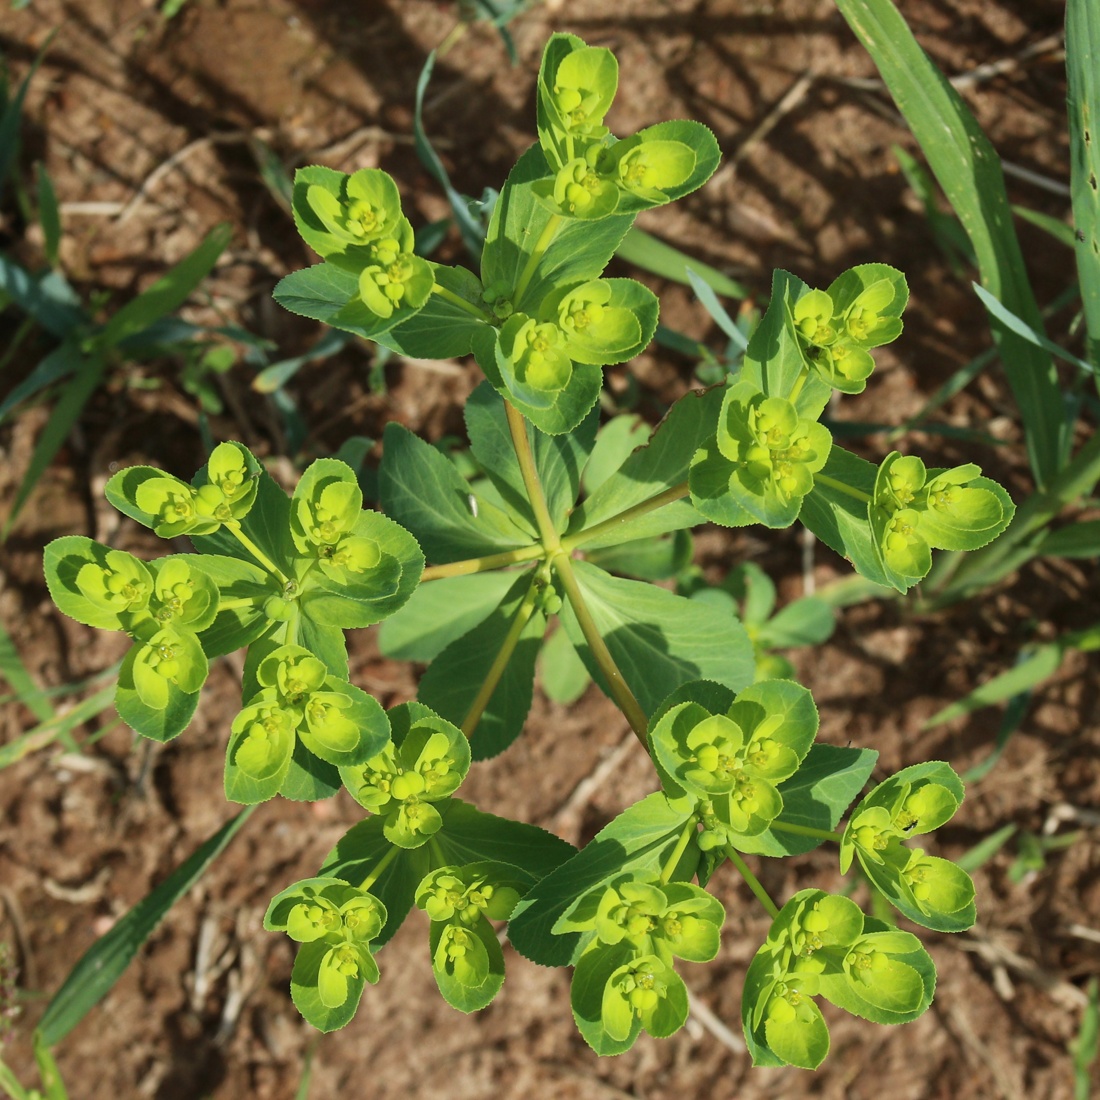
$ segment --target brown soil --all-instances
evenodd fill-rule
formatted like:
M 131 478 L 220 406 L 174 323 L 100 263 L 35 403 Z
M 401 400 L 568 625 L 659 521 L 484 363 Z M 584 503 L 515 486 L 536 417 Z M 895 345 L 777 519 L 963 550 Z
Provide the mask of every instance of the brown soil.
M 510 977 L 488 1011 L 467 1019 L 437 998 L 428 965 L 425 922 L 412 916 L 382 957 L 383 977 L 349 1027 L 319 1041 L 288 1000 L 292 944 L 260 928 L 268 897 L 308 873 L 360 812 L 345 795 L 320 805 L 264 804 L 195 890 L 175 908 L 108 997 L 57 1051 L 72 1098 L 291 1098 L 312 1051 L 312 1096 L 839 1098 L 1071 1098 L 1074 1086 L 1067 1046 L 1080 1025 L 1086 978 L 1100 970 L 1100 852 L 1096 840 L 1100 745 L 1096 666 L 1075 655 L 1040 693 L 1006 754 L 935 843 L 955 857 L 1006 823 L 1037 835 L 1078 833 L 1020 881 L 1010 878 L 1014 841 L 977 872 L 980 924 L 968 935 L 927 937 L 941 975 L 934 1008 L 912 1026 L 888 1030 L 828 1011 L 834 1049 L 822 1071 L 752 1070 L 737 1040 L 741 978 L 768 922 L 737 877 L 723 871 L 712 886 L 730 914 L 719 960 L 684 974 L 698 1009 L 680 1034 L 601 1062 L 588 1050 L 570 1021 L 567 972 L 540 969 L 506 949 Z M 295 355 L 318 333 L 270 303 L 274 281 L 309 259 L 287 217 L 260 182 L 247 140 L 259 135 L 287 165 L 322 162 L 347 171 L 379 164 L 396 176 L 415 224 L 445 216 L 447 204 L 416 158 L 409 138 L 416 79 L 426 55 L 454 26 L 454 4 L 424 0 L 194 0 L 166 24 L 149 0 L 40 0 L 5 17 L 0 42 L 18 78 L 52 28 L 60 28 L 27 100 L 26 161 L 44 160 L 63 204 L 116 204 L 65 207 L 62 267 L 82 290 L 126 301 L 222 220 L 234 224 L 234 242 L 186 316 L 242 323 Z M 544 0 L 512 25 L 522 62 L 512 70 L 492 29 L 473 27 L 436 66 L 425 119 L 461 191 L 479 196 L 534 138 L 532 81 L 547 33 L 566 28 L 618 52 L 623 79 L 611 126 L 622 133 L 666 117 L 695 117 L 714 127 L 728 160 L 713 183 L 676 209 L 653 212 L 643 225 L 766 293 L 772 268 L 787 267 L 818 286 L 850 263 L 883 259 L 905 270 L 914 292 L 906 329 L 863 396 L 843 403 L 843 417 L 896 424 L 987 342 L 985 321 L 965 281 L 952 276 L 891 154 L 892 142 L 915 148 L 884 97 L 856 82 L 874 71 L 828 0 Z M 76 731 L 84 751 L 41 750 L 0 773 L 0 938 L 12 946 L 26 1000 L 3 1058 L 31 1082 L 30 1033 L 45 1003 L 89 944 L 235 812 L 221 794 L 222 757 L 240 664 L 217 662 L 191 729 L 167 748 L 139 744 L 107 714 Z M 795 658 L 822 711 L 822 739 L 879 749 L 884 770 L 933 757 L 967 768 L 985 757 L 1000 720 L 995 710 L 922 733 L 921 721 L 1013 661 L 1022 644 L 1096 622 L 1100 582 L 1086 563 L 1044 561 L 972 604 L 918 619 L 896 604 L 849 609 L 831 643 Z M 178 386 L 179 364 L 157 362 L 116 375 L 96 396 L 5 547 L 0 617 L 39 683 L 54 687 L 90 677 L 119 657 L 118 637 L 87 631 L 52 609 L 41 576 L 41 550 L 50 537 L 79 531 L 153 557 L 157 540 L 109 511 L 100 490 L 112 470 L 141 460 L 187 475 L 202 459 L 194 400 Z M 1055 45 L 991 75 L 983 69 L 1058 34 L 1064 5 L 1053 0 L 905 0 L 901 7 L 925 45 L 949 73 L 986 72 L 965 94 L 1006 160 L 1060 182 L 1068 176 L 1064 74 Z M 655 783 L 619 712 L 593 689 L 571 709 L 537 699 L 525 736 L 502 757 L 477 767 L 463 792 L 476 804 L 583 840 Z M 368 385 L 369 353 L 357 348 L 302 373 L 291 388 L 310 432 L 298 463 L 398 419 L 433 439 L 461 430 L 461 402 L 476 380 L 466 364 L 390 363 L 383 395 Z M 1029 485 L 1010 393 L 992 370 L 946 408 L 948 422 L 990 430 L 1006 445 L 985 449 L 918 432 L 911 444 L 932 462 L 978 461 L 1020 498 Z M 746 554 L 766 565 L 789 600 L 804 589 L 796 532 L 700 537 L 700 558 L 715 577 Z M 227 411 L 211 428 L 268 456 L 287 453 L 278 418 L 249 388 L 252 370 L 240 364 L 222 380 Z M 389 705 L 413 697 L 417 671 L 382 659 L 370 631 L 351 636 L 354 679 Z M 648 414 L 687 388 L 691 365 L 655 349 L 632 366 Z M 9 504 L 48 412 L 38 406 L 3 428 L 0 498 Z M 823 852 L 761 869 L 772 895 L 840 882 L 832 855 Z M 1067 283 L 1068 253 L 1025 224 L 1020 231 L 1042 302 Z M 715 340 L 705 312 L 681 286 L 657 286 L 667 324 Z M 1012 178 L 1012 200 L 1063 218 L 1068 197 Z M 12 704 L 3 713 L 0 744 L 32 727 L 31 715 Z M 811 576 L 820 586 L 846 568 L 819 546 Z M 618 761 L 595 792 L 573 794 L 611 752 Z M 816 74 L 799 100 L 772 119 L 772 110 L 805 72 Z M 8 221 L 20 257 L 36 263 L 38 240 Z M 8 370 L 23 375 L 36 363 L 32 346 Z M 612 390 L 626 391 L 627 370 L 609 371 Z M 881 435 L 852 444 L 881 456 Z

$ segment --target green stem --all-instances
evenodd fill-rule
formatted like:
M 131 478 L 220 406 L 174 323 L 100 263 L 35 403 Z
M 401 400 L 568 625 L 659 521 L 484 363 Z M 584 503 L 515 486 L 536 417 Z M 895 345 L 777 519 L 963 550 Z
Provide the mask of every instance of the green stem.
M 804 365 L 785 399 L 793 404 L 796 400 L 802 389 L 809 375 L 809 367 Z
M 526 594 L 516 611 L 515 616 L 492 664 L 460 727 L 467 738 L 471 737 L 496 689 L 515 650 L 523 631 L 535 609 L 540 580 L 539 571 L 532 578 Z
M 866 493 L 829 476 L 816 472 L 813 476 L 815 484 L 821 484 L 834 489 L 864 503 L 871 503 L 872 497 Z
M 536 467 L 527 432 L 525 418 L 506 400 L 505 408 L 508 425 L 519 464 L 522 478 L 535 516 L 544 549 L 549 557 L 560 548 L 560 539 L 549 511 L 544 492 Z
M 288 583 L 288 578 L 241 529 L 239 521 L 232 521 L 223 525 L 245 547 L 262 566 L 281 580 L 284 584 Z
M 360 883 L 359 889 L 366 891 L 370 889 L 402 849 L 392 844 L 383 857 Z
M 779 914 L 779 909 L 766 892 L 757 878 L 749 868 L 740 854 L 730 845 L 725 845 L 724 852 L 741 874 L 751 890 L 774 920 Z
M 566 594 L 591 653 L 607 682 L 611 697 L 623 712 L 637 738 L 649 752 L 646 735 L 648 723 L 645 713 L 620 672 L 585 602 L 568 554 L 560 550 L 551 561 L 565 588 Z
M 686 480 L 613 516 L 562 540 L 562 550 L 570 551 L 639 517 L 672 503 L 689 495 L 689 484 Z
M 487 323 L 493 323 L 490 315 L 475 305 L 447 288 L 435 283 L 432 288 L 432 292 L 446 301 L 462 309 L 466 312 Z
M 514 550 L 425 568 L 421 576 L 421 581 L 426 581 L 473 574 L 499 569 L 514 564 L 536 560 L 544 556 L 544 549 L 540 543 Z
M 518 307 L 542 258 L 557 232 L 562 220 L 562 215 L 552 214 L 537 241 L 532 252 L 529 256 L 518 280 L 512 298 L 513 305 Z
M 843 838 L 843 833 L 804 826 L 773 820 L 770 824 L 770 828 L 777 831 L 829 841 L 840 842 Z
M 225 600 L 219 599 L 218 606 L 218 612 L 244 607 L 256 607 L 256 597 L 241 597 Z
M 686 822 L 676 845 L 662 869 L 659 880 L 662 885 L 669 882 L 674 871 L 692 838 L 696 835 L 698 822 L 693 814 Z

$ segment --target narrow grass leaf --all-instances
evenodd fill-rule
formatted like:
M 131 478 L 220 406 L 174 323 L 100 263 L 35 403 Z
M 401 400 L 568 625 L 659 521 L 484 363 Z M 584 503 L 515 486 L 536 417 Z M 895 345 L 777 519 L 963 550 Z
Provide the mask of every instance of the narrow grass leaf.
M 712 288 L 689 266 L 686 273 L 693 289 L 711 317 L 727 337 L 743 352 L 748 346 L 748 340 L 721 304 Z
M 712 290 L 727 297 L 742 299 L 749 297 L 749 291 L 744 285 L 730 278 L 717 269 L 664 242 L 636 226 L 630 228 L 615 252 L 619 258 L 652 273 L 685 285 L 691 285 L 689 269 Z
M 38 218 L 44 236 L 44 248 L 48 262 L 51 267 L 57 267 L 61 230 L 59 204 L 50 178 L 43 164 L 39 162 L 36 166 Z
M 1078 272 L 1087 332 L 1088 358 L 1100 367 L 1100 132 L 1100 10 L 1094 0 L 1068 0 L 1066 12 L 1066 52 L 1071 169 L 1071 191 Z
M 109 991 L 173 905 L 185 895 L 222 851 L 251 814 L 249 808 L 236 815 L 203 844 L 165 880 L 124 916 L 86 952 L 70 973 L 47 1007 L 38 1029 L 44 1043 L 52 1047 L 62 1040 Z
M 919 46 L 905 21 L 891 0 L 837 0 L 838 8 L 876 64 L 897 105 L 915 135 L 936 178 L 970 238 L 977 259 L 982 285 L 1036 332 L 1043 332 L 1042 318 L 1032 290 L 1014 229 L 999 157 L 960 96 Z M 1070 441 L 1059 383 L 1053 362 L 1045 351 L 998 324 L 993 330 L 1024 425 L 1030 465 L 1039 486 L 1047 485 L 1062 464 Z
M 53 709 L 44 692 L 34 682 L 19 655 L 10 636 L 4 628 L 0 625 L 0 673 L 14 691 L 19 701 L 25 706 L 41 721 L 45 721 L 53 716 Z

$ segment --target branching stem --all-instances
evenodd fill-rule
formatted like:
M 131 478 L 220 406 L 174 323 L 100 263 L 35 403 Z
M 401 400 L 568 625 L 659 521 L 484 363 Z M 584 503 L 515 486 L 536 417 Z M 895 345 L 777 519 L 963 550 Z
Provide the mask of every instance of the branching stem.
M 562 550 L 570 551 L 639 517 L 672 503 L 689 495 L 689 483 L 685 480 L 622 512 L 581 531 L 570 537 L 562 540 Z
M 526 594 L 516 611 L 512 623 L 490 668 L 461 725 L 462 731 L 469 739 L 475 730 L 499 683 L 515 650 L 523 631 L 535 609 L 540 579 L 538 572 L 532 578 Z
M 686 849 L 692 838 L 697 832 L 697 819 L 693 814 L 685 824 L 677 843 L 663 867 L 660 876 L 660 884 L 667 884 L 684 854 Z
M 558 214 L 552 214 L 537 241 L 532 252 L 529 256 L 521 273 L 512 298 L 513 305 L 518 306 L 531 281 L 538 266 L 557 232 L 562 220 L 562 216 Z
M 813 476 L 815 482 L 826 486 L 864 503 L 871 503 L 872 497 L 866 493 L 829 476 L 816 472 Z
M 487 323 L 492 323 L 492 318 L 487 312 L 447 288 L 435 283 L 431 291 L 444 300 L 462 309 L 466 312 Z
M 568 554 L 562 551 L 555 555 L 552 563 L 565 589 L 566 594 L 591 653 L 607 682 L 610 696 L 623 712 L 638 740 L 648 749 L 646 735 L 648 723 L 645 713 L 620 672 L 585 601 Z
M 264 568 L 279 578 L 284 584 L 288 583 L 288 578 L 249 537 L 244 534 L 238 520 L 223 524 L 234 536 Z
M 428 567 L 422 573 L 421 580 L 425 581 L 474 574 L 498 569 L 514 564 L 532 561 L 543 557 L 545 552 L 541 544 L 534 544 L 529 546 L 510 551 Z
M 359 889 L 366 891 L 370 889 L 396 857 L 401 849 L 395 845 L 391 845 L 387 851 L 379 861 L 360 883 Z
M 769 896 L 758 879 L 748 867 L 743 858 L 731 845 L 725 845 L 724 852 L 738 870 L 751 890 L 774 920 L 779 914 L 779 909 Z
M 554 553 L 560 548 L 560 540 L 548 508 L 545 495 L 536 467 L 527 432 L 525 418 L 506 400 L 505 408 L 508 425 L 519 464 L 522 478 L 536 519 L 543 547 L 548 556 Z

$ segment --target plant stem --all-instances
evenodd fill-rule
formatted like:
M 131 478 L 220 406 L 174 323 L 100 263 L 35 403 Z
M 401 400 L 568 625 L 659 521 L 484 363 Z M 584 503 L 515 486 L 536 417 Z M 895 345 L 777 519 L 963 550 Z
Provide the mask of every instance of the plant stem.
M 487 323 L 493 323 L 490 315 L 475 305 L 447 288 L 435 283 L 432 288 L 432 292 L 446 301 L 462 309 L 466 312 Z
M 521 635 L 535 609 L 540 577 L 537 572 L 532 578 L 527 592 L 516 611 L 515 616 L 492 664 L 460 727 L 467 738 L 471 737 L 481 719 L 482 715 L 498 685 L 519 641 Z
M 499 569 L 509 565 L 536 560 L 544 556 L 544 550 L 541 544 L 533 545 L 495 554 L 425 568 L 421 576 L 421 581 L 425 581 L 474 574 Z
M 401 848 L 392 844 L 385 854 L 361 882 L 359 886 L 361 890 L 368 891 L 397 856 Z
M 779 914 L 779 909 L 766 892 L 757 878 L 748 867 L 741 855 L 730 845 L 725 845 L 724 852 L 741 874 L 751 890 L 774 920 Z
M 783 822 L 773 820 L 770 824 L 770 828 L 777 831 L 829 841 L 840 842 L 843 837 L 843 833 Z
M 531 449 L 524 417 L 506 399 L 505 408 L 508 425 L 519 464 L 522 478 L 537 522 L 543 547 L 549 557 L 560 548 L 560 539 L 551 517 Z
M 256 597 L 240 597 L 226 600 L 219 600 L 218 605 L 218 611 L 231 610 L 242 607 L 252 607 L 256 605 Z
M 663 884 L 667 884 L 692 838 L 697 832 L 697 819 L 693 814 L 687 821 L 674 849 L 662 869 L 659 881 Z
M 611 697 L 623 712 L 637 738 L 648 751 L 646 735 L 648 723 L 646 715 L 619 670 L 585 602 L 568 554 L 560 550 L 551 561 L 562 582 L 568 599 L 593 657 L 607 681 Z
M 819 483 L 834 489 L 864 503 L 871 503 L 872 497 L 866 493 L 829 476 L 816 472 L 813 476 L 815 483 Z
M 288 579 L 285 575 L 250 538 L 243 533 L 239 521 L 234 521 L 223 524 L 234 536 L 253 556 L 262 566 L 281 580 L 284 584 L 288 583 Z
M 802 389 L 809 375 L 809 370 L 808 366 L 804 365 L 801 370 L 786 398 L 792 405 L 796 400 Z
M 638 504 L 631 507 L 616 515 L 593 525 L 562 541 L 562 549 L 569 551 L 634 519 L 672 503 L 689 495 L 689 483 L 685 480 Z
M 538 265 L 557 232 L 562 220 L 562 215 L 552 214 L 537 241 L 532 252 L 529 256 L 518 280 L 512 298 L 513 305 L 517 307 L 529 285 Z

